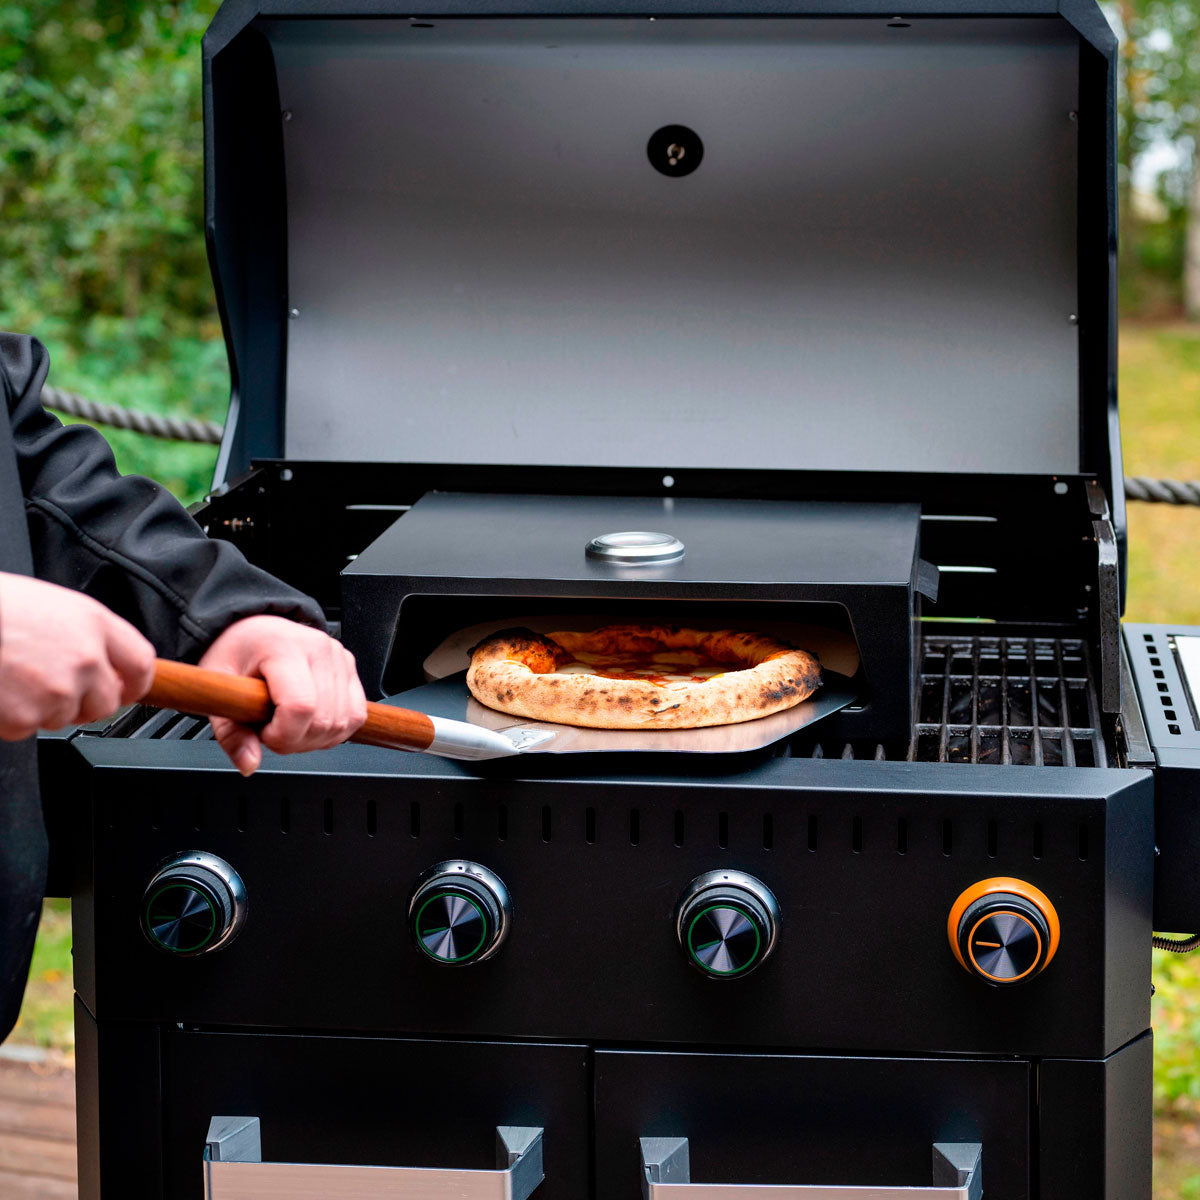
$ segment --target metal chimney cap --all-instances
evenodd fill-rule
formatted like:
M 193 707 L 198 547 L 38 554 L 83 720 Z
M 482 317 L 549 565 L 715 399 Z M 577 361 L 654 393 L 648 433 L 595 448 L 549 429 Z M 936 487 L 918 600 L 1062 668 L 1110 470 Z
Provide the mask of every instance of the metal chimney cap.
M 627 566 L 654 565 L 679 561 L 684 557 L 685 549 L 684 544 L 674 536 L 665 533 L 645 531 L 624 531 L 605 534 L 591 539 L 586 548 L 587 557 L 609 563 Z

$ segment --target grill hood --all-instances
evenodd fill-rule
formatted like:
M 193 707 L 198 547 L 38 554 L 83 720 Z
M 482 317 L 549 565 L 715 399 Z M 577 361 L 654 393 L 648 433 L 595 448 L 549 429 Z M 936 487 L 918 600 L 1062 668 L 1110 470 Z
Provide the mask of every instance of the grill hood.
M 583 5 L 530 4 L 522 15 L 494 15 L 488 2 L 446 3 L 420 19 L 382 4 L 292 3 L 226 4 L 205 41 L 208 226 L 236 383 L 221 475 L 261 457 L 324 461 L 659 468 L 668 471 L 904 473 L 1056 477 L 1097 474 L 1109 489 L 1117 448 L 1112 381 L 1112 34 L 1092 4 L 1056 10 L 1021 4 L 994 18 L 954 4 L 897 18 L 870 5 L 772 5 L 768 16 L 729 4 L 595 16 Z M 700 167 L 679 178 L 658 170 L 648 145 L 668 125 L 699 138 Z

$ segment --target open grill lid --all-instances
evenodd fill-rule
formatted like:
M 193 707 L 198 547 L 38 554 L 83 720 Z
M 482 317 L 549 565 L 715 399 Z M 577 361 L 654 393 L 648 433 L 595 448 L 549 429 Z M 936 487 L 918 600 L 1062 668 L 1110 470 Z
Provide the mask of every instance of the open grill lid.
M 1112 35 L 1094 5 L 1006 4 L 1007 17 L 975 15 L 968 5 L 939 3 L 935 17 L 859 3 L 772 4 L 768 17 L 723 2 L 621 17 L 622 4 L 528 2 L 525 17 L 489 15 L 500 0 L 440 0 L 437 13 L 417 20 L 383 2 L 231 1 L 218 13 L 205 45 L 209 233 L 236 384 L 221 472 L 241 470 L 254 456 L 322 461 L 696 469 L 1100 477 L 1109 493 L 1117 447 L 1112 373 Z M 699 167 L 676 175 L 669 147 L 681 143 Z

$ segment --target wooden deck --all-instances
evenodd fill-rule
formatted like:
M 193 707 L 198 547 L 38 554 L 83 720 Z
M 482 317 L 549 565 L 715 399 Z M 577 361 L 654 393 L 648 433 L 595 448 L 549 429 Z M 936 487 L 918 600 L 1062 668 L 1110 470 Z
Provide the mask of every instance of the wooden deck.
M 78 1200 L 75 1148 L 75 1107 L 74 1074 L 69 1066 L 47 1062 L 27 1062 L 0 1057 L 0 1199 L 5 1200 Z

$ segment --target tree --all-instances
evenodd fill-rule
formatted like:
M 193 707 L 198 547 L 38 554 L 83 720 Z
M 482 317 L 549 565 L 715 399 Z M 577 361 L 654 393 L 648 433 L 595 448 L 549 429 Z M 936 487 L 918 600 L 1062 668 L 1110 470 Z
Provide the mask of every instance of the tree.
M 1133 247 L 1131 178 L 1138 157 L 1154 146 L 1174 147 L 1176 166 L 1161 173 L 1157 189 L 1171 223 L 1179 231 L 1182 252 L 1171 266 L 1182 275 L 1184 305 L 1190 317 L 1200 318 L 1200 172 L 1197 168 L 1197 146 L 1200 134 L 1200 10 L 1194 0 L 1120 0 L 1115 12 L 1122 30 L 1119 148 L 1124 245 Z M 1125 265 L 1130 266 L 1129 248 L 1122 253 Z

